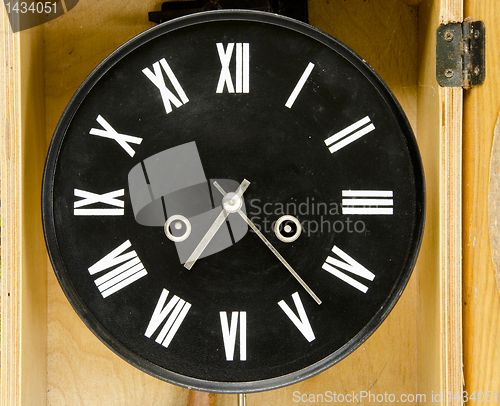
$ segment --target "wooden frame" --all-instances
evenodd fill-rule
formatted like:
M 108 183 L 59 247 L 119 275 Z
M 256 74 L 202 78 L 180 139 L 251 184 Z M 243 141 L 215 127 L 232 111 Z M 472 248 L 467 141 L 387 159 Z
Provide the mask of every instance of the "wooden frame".
M 87 330 L 66 301 L 47 260 L 40 219 L 40 186 L 46 150 L 56 123 L 71 95 L 95 65 L 120 44 L 150 26 L 145 17 L 146 13 L 160 6 L 155 1 L 130 2 L 117 9 L 114 1 L 82 0 L 71 12 L 44 25 L 14 34 L 10 29 L 5 10 L 0 10 L 3 41 L 1 82 L 2 140 L 2 344 L 1 405 L 62 404 L 94 404 L 97 397 L 101 404 L 187 404 L 188 392 L 145 375 L 115 356 Z M 385 394 L 415 396 L 415 402 L 436 404 L 436 395 L 462 391 L 461 208 L 461 181 L 462 89 L 440 89 L 435 79 L 435 30 L 440 23 L 462 20 L 462 0 L 423 0 L 388 0 L 381 4 L 359 0 L 310 0 L 310 23 L 338 38 L 363 56 L 383 78 L 400 101 L 416 133 L 423 159 L 427 186 L 427 219 L 423 245 L 416 270 L 402 298 L 382 327 L 364 344 L 345 360 L 316 377 L 287 388 L 248 396 L 248 404 L 289 405 L 297 394 L 358 393 L 365 391 L 375 396 Z M 216 405 L 236 404 L 236 396 L 217 396 Z M 441 404 L 462 403 L 442 396 Z

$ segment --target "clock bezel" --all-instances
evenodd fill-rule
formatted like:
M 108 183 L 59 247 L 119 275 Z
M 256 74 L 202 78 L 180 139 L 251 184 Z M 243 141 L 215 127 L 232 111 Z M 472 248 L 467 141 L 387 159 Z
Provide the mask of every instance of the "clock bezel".
M 411 127 L 400 105 L 392 93 L 375 71 L 358 55 L 339 41 L 318 29 L 301 22 L 285 17 L 257 11 L 223 10 L 206 12 L 179 18 L 152 28 L 131 39 L 113 52 L 93 70 L 77 90 L 65 109 L 57 126 L 48 153 L 43 177 L 42 196 L 42 213 L 44 233 L 50 259 L 59 282 L 69 302 L 86 325 L 104 344 L 119 356 L 139 369 L 162 380 L 184 387 L 220 393 L 245 393 L 274 389 L 298 382 L 322 372 L 341 360 L 358 348 L 382 323 L 398 301 L 412 273 L 418 254 L 423 235 L 425 212 L 425 189 L 423 168 L 414 136 L 406 137 L 417 184 L 415 190 L 422 193 L 417 198 L 416 204 L 419 209 L 418 223 L 413 242 L 414 250 L 384 306 L 368 324 L 346 345 L 322 360 L 290 374 L 270 379 L 247 382 L 218 382 L 189 377 L 170 371 L 142 358 L 119 342 L 97 321 L 80 299 L 66 271 L 58 246 L 53 210 L 53 195 L 54 179 L 59 153 L 69 126 L 81 103 L 100 79 L 121 59 L 145 43 L 165 34 L 190 25 L 231 20 L 258 22 L 275 25 L 292 30 L 315 39 L 351 61 L 355 60 L 358 69 L 381 94 L 406 134 L 413 134 Z

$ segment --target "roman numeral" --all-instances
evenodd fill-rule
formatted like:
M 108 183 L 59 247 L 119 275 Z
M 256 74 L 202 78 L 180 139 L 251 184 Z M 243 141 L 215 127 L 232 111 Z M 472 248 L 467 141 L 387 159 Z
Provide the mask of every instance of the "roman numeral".
M 167 115 L 172 111 L 172 104 L 177 108 L 178 108 L 189 101 L 186 95 L 165 58 L 160 59 L 162 60 L 153 63 L 153 72 L 147 67 L 142 71 L 160 91 L 160 93 Z M 161 68 L 163 69 L 179 97 L 179 98 L 167 88 Z
M 84 198 L 74 202 L 74 216 L 111 216 L 124 215 L 124 202 L 115 198 L 124 196 L 124 189 L 114 191 L 103 194 L 98 194 L 78 189 L 74 189 L 74 196 Z M 94 204 L 101 203 L 119 208 L 82 208 L 82 207 Z
M 278 304 L 285 313 L 293 323 L 310 343 L 312 341 L 315 339 L 315 336 L 302 303 L 298 291 L 291 295 L 298 313 L 298 317 L 283 299 Z
M 91 128 L 89 134 L 99 136 L 106 138 L 114 139 L 132 158 L 134 156 L 135 152 L 129 143 L 136 144 L 141 144 L 142 138 L 137 137 L 123 134 L 119 133 L 99 114 L 96 121 L 101 125 L 103 129 Z
M 106 255 L 92 266 L 88 268 L 90 275 L 92 275 L 117 266 L 116 268 L 108 272 L 104 275 L 96 279 L 95 283 L 104 298 L 105 298 L 147 275 L 147 272 L 134 250 L 125 253 L 131 246 L 131 242 L 128 240 Z
M 246 312 L 231 312 L 231 322 L 229 323 L 226 311 L 220 311 L 220 317 L 221 325 L 226 358 L 227 361 L 233 361 L 234 357 L 236 339 L 237 333 L 238 319 L 239 317 L 239 325 L 240 339 L 239 343 L 240 355 L 240 361 L 246 361 Z
M 374 279 L 375 275 L 336 246 L 334 246 L 331 251 L 343 261 L 341 261 L 332 257 L 328 256 L 322 267 L 323 269 L 347 283 L 353 287 L 366 294 L 368 287 L 359 282 L 350 276 L 347 275 L 339 269 L 342 269 L 350 273 L 370 281 Z
M 166 304 L 169 293 L 168 289 L 163 289 L 147 328 L 145 334 L 146 337 L 150 338 L 155 333 L 162 323 L 166 320 L 155 341 L 165 347 L 168 347 L 186 316 L 191 306 L 192 305 L 175 295 L 171 297 L 168 303 Z
M 217 43 L 216 45 L 222 67 L 216 91 L 216 93 L 223 93 L 224 87 L 226 85 L 228 93 L 249 93 L 249 61 L 250 57 L 249 52 L 249 43 L 228 43 L 226 50 L 225 51 L 222 43 Z M 234 86 L 229 68 L 234 48 L 236 48 L 236 59 L 235 86 Z
M 382 191 L 360 190 L 342 190 L 342 213 L 345 214 L 374 215 L 393 215 L 393 191 Z
M 333 153 L 339 150 L 372 131 L 376 128 L 371 122 L 371 119 L 367 116 L 362 119 L 349 126 L 343 130 L 339 131 L 328 138 L 324 141 L 329 148 L 330 152 Z
M 314 64 L 310 62 L 303 73 L 291 94 L 285 104 L 286 107 L 291 108 L 293 105 L 297 97 L 305 84 L 315 65 Z

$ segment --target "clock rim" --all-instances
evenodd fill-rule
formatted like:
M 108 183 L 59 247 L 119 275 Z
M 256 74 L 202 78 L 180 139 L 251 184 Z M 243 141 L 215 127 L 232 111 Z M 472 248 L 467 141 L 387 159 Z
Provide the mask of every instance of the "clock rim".
M 202 12 L 178 18 L 151 28 L 139 34 L 126 42 L 115 50 L 94 68 L 78 88 L 66 106 L 56 127 L 47 153 L 42 182 L 42 222 L 47 251 L 57 279 L 69 302 L 79 317 L 98 339 L 122 359 L 142 371 L 159 379 L 182 387 L 217 393 L 248 393 L 275 389 L 293 384 L 314 376 L 336 364 L 359 347 L 376 331 L 392 310 L 402 294 L 412 274 L 422 242 L 425 222 L 425 208 L 426 198 L 424 172 L 417 142 L 410 124 L 401 106 L 387 85 L 366 61 L 340 41 L 317 28 L 291 18 L 264 12 L 249 10 L 218 10 Z M 67 273 L 59 248 L 55 227 L 53 211 L 53 196 L 54 178 L 60 151 L 68 129 L 80 106 L 92 89 L 107 72 L 126 55 L 148 42 L 158 37 L 188 26 L 211 22 L 232 21 L 236 20 L 263 23 L 289 29 L 312 38 L 338 53 L 351 62 L 379 92 L 393 114 L 404 134 L 408 152 L 410 156 L 416 184 L 415 188 L 417 213 L 412 246 L 413 250 L 407 259 L 406 265 L 381 309 L 375 315 L 350 341 L 333 353 L 319 361 L 292 373 L 273 378 L 255 381 L 241 382 L 219 382 L 190 377 L 166 369 L 141 357 L 117 340 L 98 322 L 79 297 Z

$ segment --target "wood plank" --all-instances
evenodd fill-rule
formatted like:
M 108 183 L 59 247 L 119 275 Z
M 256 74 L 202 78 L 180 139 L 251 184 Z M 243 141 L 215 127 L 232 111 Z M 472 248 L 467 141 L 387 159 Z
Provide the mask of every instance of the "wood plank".
M 49 268 L 49 399 L 49 404 L 69 403 L 92 404 L 97 397 L 105 404 L 121 404 L 134 399 L 154 404 L 175 404 L 187 402 L 187 392 L 155 380 L 130 367 L 104 347 L 85 327 L 71 309 Z M 427 369 L 420 370 L 417 377 L 417 341 L 416 308 L 419 278 L 414 276 L 400 302 L 384 325 L 369 340 L 347 359 L 319 376 L 297 385 L 268 393 L 249 395 L 249 404 L 290 404 L 295 391 L 302 393 L 320 393 L 326 390 L 341 391 L 344 395 L 351 391 L 369 390 L 375 395 L 386 392 L 397 394 L 417 394 L 417 380 L 430 374 L 440 381 L 441 371 L 438 357 L 426 366 L 438 371 L 435 375 Z M 360 0 L 346 2 L 339 0 L 327 2 L 317 0 L 310 2 L 311 22 L 338 37 L 366 58 L 393 90 L 405 109 L 414 128 L 417 124 L 417 92 L 421 91 L 417 79 L 417 10 L 398 0 L 390 0 L 379 6 Z M 125 3 L 118 12 L 111 1 L 90 1 L 85 2 L 85 11 L 79 4 L 74 12 L 79 12 L 78 25 L 72 18 L 71 13 L 46 25 L 46 39 L 47 135 L 48 139 L 65 105 L 80 83 L 95 65 L 121 43 L 149 25 L 143 19 L 144 12 L 154 9 L 154 4 L 145 4 L 140 11 L 133 2 Z M 425 301 L 435 302 L 440 292 L 433 289 L 432 278 L 428 281 L 430 289 L 418 303 L 429 312 L 436 310 Z M 422 330 L 419 325 L 419 338 L 433 340 L 440 335 L 440 330 Z M 236 396 L 217 396 L 217 405 L 234 404 Z M 438 159 L 431 152 L 430 167 L 440 168 Z M 428 256 L 432 257 L 436 234 L 427 237 L 432 247 Z M 432 93 L 430 81 L 428 76 L 423 85 Z M 419 124 L 419 142 L 427 138 L 421 133 Z M 439 269 L 439 263 L 434 263 L 430 271 Z M 422 273 L 422 261 L 419 260 L 418 274 Z M 429 140 L 430 148 L 435 147 L 435 141 Z M 116 391 L 105 390 L 116 384 Z M 439 196 L 440 190 L 438 184 L 435 196 Z M 424 124 L 427 119 L 424 114 L 421 119 Z M 439 208 L 433 213 L 439 218 Z M 108 25 L 101 24 L 104 19 Z
M 2 405 L 25 405 L 38 404 L 39 400 L 45 398 L 46 384 L 46 283 L 45 272 L 46 256 L 41 225 L 40 200 L 41 180 L 46 147 L 45 138 L 43 68 L 43 29 L 38 27 L 17 33 L 12 32 L 5 9 L 1 6 L 0 19 L 3 47 L 0 55 L 2 70 L 0 77 L 2 124 L 1 148 L 2 154 L 1 170 L 3 185 L 1 198 L 2 202 L 2 342 L 1 399 Z M 19 24 L 18 20 L 14 18 L 14 24 Z
M 494 269 L 491 253 L 488 229 L 488 193 L 490 158 L 495 125 L 500 109 L 500 80 L 498 73 L 500 62 L 500 29 L 498 22 L 500 11 L 498 2 L 494 0 L 466 1 L 465 15 L 475 20 L 482 20 L 486 27 L 486 79 L 484 85 L 468 90 L 465 95 L 464 139 L 463 152 L 464 156 L 463 235 L 464 281 L 463 285 L 464 343 L 464 362 L 465 390 L 478 396 L 479 392 L 500 391 L 500 347 L 497 340 L 500 335 L 500 293 L 495 282 Z M 500 393 L 491 404 L 500 404 Z
M 418 139 L 424 162 L 427 190 L 427 210 L 426 229 L 420 259 L 418 317 L 419 391 L 429 395 L 461 390 L 462 381 L 461 306 L 461 174 L 462 89 L 440 88 L 435 79 L 436 31 L 439 24 L 462 20 L 462 1 L 449 1 L 435 2 L 426 0 L 419 6 L 419 48 Z M 462 404 L 458 401 L 441 398 L 441 404 Z

